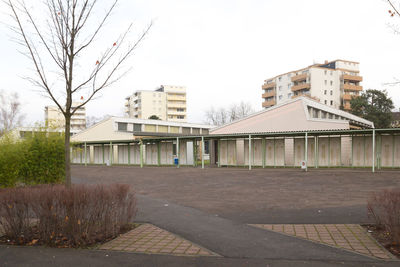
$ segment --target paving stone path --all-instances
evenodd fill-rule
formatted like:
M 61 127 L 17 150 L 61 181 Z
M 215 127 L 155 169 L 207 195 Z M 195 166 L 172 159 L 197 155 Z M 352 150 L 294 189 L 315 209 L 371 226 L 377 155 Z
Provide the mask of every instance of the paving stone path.
M 210 251 L 192 243 L 169 232 L 150 224 L 143 224 L 138 227 L 120 236 L 115 239 L 100 246 L 100 249 L 145 253 L 158 254 L 165 254 L 185 256 L 218 256 L 218 255 Z
M 381 259 L 393 259 L 396 258 L 376 242 L 377 241 L 368 234 L 366 230 L 357 224 L 250 224 L 253 226 L 289 235 L 298 237 L 317 242 L 341 248 Z

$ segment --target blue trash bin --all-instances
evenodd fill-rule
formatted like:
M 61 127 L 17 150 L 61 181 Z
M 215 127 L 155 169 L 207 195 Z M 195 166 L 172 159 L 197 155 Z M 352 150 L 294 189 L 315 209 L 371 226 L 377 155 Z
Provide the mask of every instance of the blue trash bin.
M 177 165 L 179 164 L 179 160 L 176 156 L 174 159 L 174 164 Z

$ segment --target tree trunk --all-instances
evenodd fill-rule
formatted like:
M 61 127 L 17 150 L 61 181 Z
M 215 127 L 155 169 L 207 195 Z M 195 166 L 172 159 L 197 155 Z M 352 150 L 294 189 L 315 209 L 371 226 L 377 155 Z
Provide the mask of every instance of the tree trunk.
M 67 187 L 71 187 L 71 177 L 70 158 L 70 123 L 71 115 L 67 114 L 65 114 L 65 183 Z

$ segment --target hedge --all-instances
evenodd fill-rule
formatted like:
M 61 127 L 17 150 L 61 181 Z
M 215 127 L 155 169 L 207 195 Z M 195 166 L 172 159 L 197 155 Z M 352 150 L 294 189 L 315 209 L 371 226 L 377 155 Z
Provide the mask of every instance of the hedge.
M 12 187 L 19 184 L 30 185 L 41 184 L 58 183 L 63 182 L 65 174 L 64 137 L 58 133 L 53 133 L 37 132 L 34 135 L 21 140 L 16 140 L 7 136 L 3 136 L 0 140 L 0 187 Z

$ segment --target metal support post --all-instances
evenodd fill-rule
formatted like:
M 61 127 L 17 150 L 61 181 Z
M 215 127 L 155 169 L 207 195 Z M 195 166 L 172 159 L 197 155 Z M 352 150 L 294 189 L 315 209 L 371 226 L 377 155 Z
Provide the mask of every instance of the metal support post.
M 161 164 L 161 142 L 157 142 L 157 163 L 159 167 Z
M 274 136 L 273 140 L 274 154 L 274 168 L 276 168 L 276 140 Z
M 85 141 L 84 146 L 84 163 L 86 167 L 87 165 L 87 144 Z
M 111 141 L 110 144 L 110 148 L 109 157 L 110 167 L 113 163 L 113 145 Z
M 142 169 L 144 164 L 143 161 L 143 140 L 140 140 L 140 166 Z
M 262 138 L 262 168 L 265 168 L 266 160 L 266 149 L 265 138 Z
M 131 163 L 130 154 L 130 143 L 127 144 L 128 156 L 128 165 L 132 164 Z
M 248 156 L 249 160 L 248 158 L 249 162 L 249 170 L 253 169 L 252 168 L 251 162 L 252 160 L 251 154 L 252 156 L 251 141 L 251 135 L 249 135 L 249 158 Z
M 373 129 L 372 132 L 372 171 L 374 174 L 375 170 L 375 129 Z
M 179 149 L 180 151 L 179 141 L 179 137 L 176 138 L 176 144 L 177 142 L 176 147 L 176 154 L 178 161 L 177 168 L 181 167 L 180 166 L 180 160 L 179 156 L 180 154 Z
M 305 163 L 306 167 L 305 165 L 305 169 L 307 172 L 308 160 L 308 134 L 309 133 L 305 132 Z
M 221 165 L 221 153 L 220 149 L 221 151 L 220 147 L 221 139 L 218 139 L 217 151 L 218 153 L 217 152 L 218 162 L 218 167 L 222 166 Z
M 314 163 L 316 169 L 317 167 L 317 134 L 314 138 Z
M 193 166 L 196 167 L 197 165 L 197 141 L 195 138 L 193 141 Z
M 103 166 L 105 163 L 105 153 L 104 144 L 102 144 L 102 158 Z
M 205 155 L 204 151 L 205 147 L 204 142 L 204 136 L 202 136 L 201 139 L 201 147 L 202 145 L 201 150 L 201 161 L 202 169 L 204 169 L 204 153 Z
M 331 155 L 331 147 L 330 138 L 330 134 L 328 137 L 328 167 L 330 167 Z

